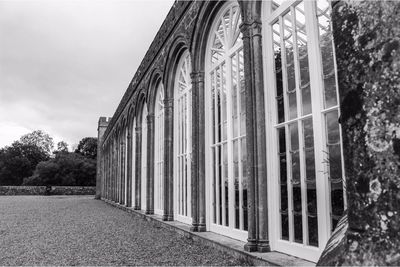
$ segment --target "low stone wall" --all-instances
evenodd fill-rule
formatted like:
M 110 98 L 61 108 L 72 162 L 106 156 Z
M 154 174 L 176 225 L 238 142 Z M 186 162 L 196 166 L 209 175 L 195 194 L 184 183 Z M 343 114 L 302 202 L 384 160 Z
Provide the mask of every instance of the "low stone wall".
M 46 186 L 0 186 L 0 196 L 3 195 L 95 195 L 95 187 L 83 186 L 55 186 L 49 187 L 49 190 L 47 190 Z

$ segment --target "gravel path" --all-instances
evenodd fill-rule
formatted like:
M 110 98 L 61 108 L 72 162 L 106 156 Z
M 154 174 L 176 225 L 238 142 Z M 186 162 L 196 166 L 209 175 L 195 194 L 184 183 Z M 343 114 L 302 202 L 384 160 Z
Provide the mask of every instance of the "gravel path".
M 86 196 L 0 196 L 0 265 L 163 265 L 239 265 L 244 264 L 210 247 L 201 245 L 174 232 L 166 229 L 157 228 L 148 222 L 121 210 L 110 206 L 103 202 Z

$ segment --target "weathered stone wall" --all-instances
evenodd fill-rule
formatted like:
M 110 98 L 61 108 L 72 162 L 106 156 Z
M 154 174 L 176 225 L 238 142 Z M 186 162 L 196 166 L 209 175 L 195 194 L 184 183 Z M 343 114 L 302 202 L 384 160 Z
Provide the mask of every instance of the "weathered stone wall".
M 345 163 L 348 210 L 348 231 L 340 252 L 328 262 L 322 263 L 330 265 L 400 265 L 400 259 L 400 145 L 400 1 L 348 1 L 335 2 L 332 16 L 336 53 L 341 104 L 341 123 L 343 134 L 343 143 Z
M 90 187 L 68 186 L 52 186 L 49 191 L 46 188 L 46 186 L 0 186 L 0 196 L 3 195 L 95 195 L 96 189 L 95 187 Z

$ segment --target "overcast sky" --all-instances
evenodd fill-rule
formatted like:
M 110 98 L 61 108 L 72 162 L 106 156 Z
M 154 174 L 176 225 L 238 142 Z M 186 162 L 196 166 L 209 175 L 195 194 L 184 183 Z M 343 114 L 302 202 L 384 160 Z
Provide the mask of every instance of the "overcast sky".
M 173 0 L 136 0 L 132 1 L 112 0 L 0 0 L 0 148 L 10 144 L 24 134 L 40 128 L 50 134 L 57 142 L 64 139 L 70 146 L 76 144 L 84 137 L 97 135 L 97 122 L 99 116 L 112 116 L 134 74 L 173 3 Z

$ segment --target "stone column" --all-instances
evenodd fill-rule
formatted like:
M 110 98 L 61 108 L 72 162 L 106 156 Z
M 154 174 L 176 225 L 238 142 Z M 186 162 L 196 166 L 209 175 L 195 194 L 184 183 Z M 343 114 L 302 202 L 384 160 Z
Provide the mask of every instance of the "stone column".
M 164 119 L 165 123 L 164 132 L 164 209 L 163 220 L 168 221 L 174 221 L 174 205 L 173 201 L 174 193 L 174 183 L 173 164 L 174 160 L 173 141 L 173 102 L 173 98 L 164 100 Z
M 109 200 L 110 198 L 110 145 L 108 141 L 107 142 L 107 168 L 106 166 L 107 171 L 106 186 L 106 199 Z
M 199 158 L 198 153 L 199 139 L 198 128 L 198 123 L 197 125 L 199 115 L 198 110 L 199 110 L 198 95 L 199 87 L 198 89 L 197 77 L 198 73 L 193 71 L 190 75 L 192 84 L 192 123 L 192 149 L 191 172 L 191 207 L 192 221 L 192 225 L 190 229 L 192 231 L 198 231 L 199 216 L 198 215 L 198 175 L 199 173 L 198 168 L 199 164 L 198 162 Z
M 240 5 L 244 20 L 240 28 L 243 35 L 244 71 L 245 75 L 246 97 L 246 131 L 248 155 L 248 177 L 249 181 L 248 188 L 248 214 L 249 220 L 248 231 L 249 235 L 248 242 L 245 246 L 246 251 L 254 251 L 265 252 L 270 251 L 268 232 L 268 212 L 266 156 L 266 144 L 264 98 L 263 69 L 262 58 L 261 19 L 261 4 L 257 1 L 240 1 Z
M 147 193 L 146 198 L 147 202 L 145 214 L 154 214 L 154 114 L 148 114 L 147 117 L 148 128 L 147 131 L 148 140 L 147 145 Z
M 111 139 L 111 158 L 110 167 L 111 171 L 110 176 L 110 183 L 111 187 L 110 194 L 111 200 L 114 201 L 114 187 L 115 169 L 115 144 L 114 136 L 112 136 Z
M 120 203 L 120 193 L 121 182 L 120 184 L 121 176 L 121 164 L 120 166 L 121 160 L 121 149 L 120 136 L 120 132 L 116 137 L 116 202 L 119 203 Z
M 192 193 L 192 224 L 191 231 L 206 231 L 206 208 L 205 167 L 205 124 L 204 103 L 205 99 L 204 88 L 204 72 L 191 72 L 192 88 L 192 152 L 191 171 Z
M 133 181 L 132 170 L 133 154 L 132 147 L 133 149 L 132 130 L 132 125 L 128 124 L 127 143 L 127 173 L 126 177 L 127 181 L 127 199 L 126 203 L 127 203 L 126 207 L 132 207 L 132 193 L 133 185 L 132 187 Z
M 239 27 L 242 33 L 243 42 L 244 64 L 246 95 L 246 130 L 247 158 L 247 165 L 248 187 L 247 191 L 248 205 L 248 241 L 245 246 L 244 249 L 251 252 L 257 250 L 257 223 L 256 202 L 256 183 L 257 183 L 255 174 L 256 170 L 255 162 L 256 148 L 256 140 L 254 140 L 254 122 L 255 120 L 252 105 L 254 96 L 253 95 L 253 90 L 251 90 L 253 83 L 251 65 L 251 32 L 248 24 L 241 23 L 243 24 Z
M 113 145 L 113 201 L 116 202 L 117 202 L 117 143 L 116 136 L 114 136 Z
M 135 191 L 135 198 L 134 209 L 136 210 L 140 210 L 141 208 L 141 167 L 142 169 L 141 162 L 141 148 L 142 134 L 142 130 L 140 126 L 137 126 L 135 129 L 136 138 L 135 155 L 135 181 L 134 185 Z
M 126 133 L 124 128 L 122 135 L 121 146 L 121 204 L 122 204 L 126 205 L 125 198 L 125 193 L 126 189 L 125 185 L 126 173 L 125 169 L 126 163 L 125 164 L 126 152 L 126 142 L 125 137 L 126 139 Z

